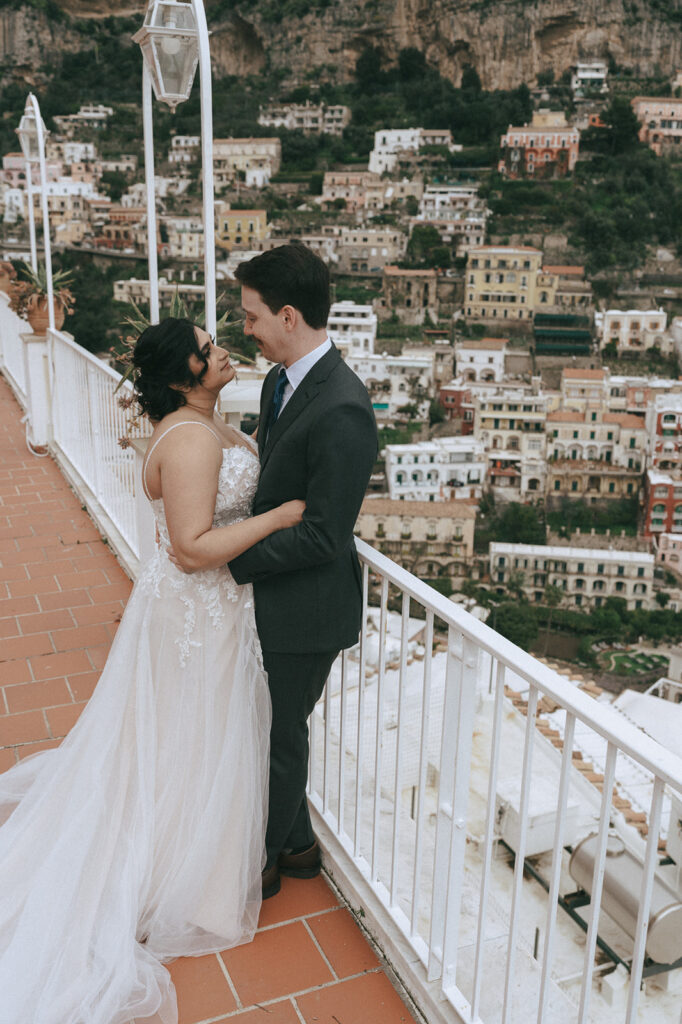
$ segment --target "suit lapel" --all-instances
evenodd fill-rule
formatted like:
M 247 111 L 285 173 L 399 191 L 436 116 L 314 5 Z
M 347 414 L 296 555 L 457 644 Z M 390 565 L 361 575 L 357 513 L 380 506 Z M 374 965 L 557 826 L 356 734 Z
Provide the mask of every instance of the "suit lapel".
M 333 345 L 331 350 L 326 353 L 311 369 L 296 389 L 279 416 L 268 436 L 261 454 L 261 466 L 264 467 L 274 447 L 287 430 L 318 393 L 329 376 L 340 360 L 340 354 Z M 274 391 L 274 384 L 269 390 L 270 402 Z

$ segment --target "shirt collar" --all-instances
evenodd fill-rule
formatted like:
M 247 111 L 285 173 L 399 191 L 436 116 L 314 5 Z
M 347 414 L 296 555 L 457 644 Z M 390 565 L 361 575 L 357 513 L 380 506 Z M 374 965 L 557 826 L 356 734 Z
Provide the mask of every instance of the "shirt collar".
M 313 366 L 332 348 L 332 344 L 328 337 L 320 345 L 290 365 L 286 370 L 286 374 L 289 382 L 293 390 L 296 389 Z

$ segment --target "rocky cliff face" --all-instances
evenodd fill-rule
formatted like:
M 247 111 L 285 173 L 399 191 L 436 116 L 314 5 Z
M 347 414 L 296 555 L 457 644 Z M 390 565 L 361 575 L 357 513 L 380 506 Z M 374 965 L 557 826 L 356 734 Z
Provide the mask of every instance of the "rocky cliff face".
M 538 73 L 552 68 L 556 77 L 577 61 L 609 57 L 640 75 L 671 74 L 682 67 L 682 22 L 661 15 L 660 6 L 651 0 L 465 0 L 331 0 L 325 8 L 310 3 L 302 16 L 287 15 L 287 7 L 306 8 L 304 4 L 293 5 L 284 0 L 206 0 L 213 60 L 218 74 L 256 74 L 267 64 L 284 70 L 289 84 L 319 78 L 344 81 L 351 77 L 357 57 L 369 45 L 379 46 L 390 63 L 402 48 L 414 45 L 452 81 L 458 83 L 465 64 L 475 65 L 485 88 L 513 88 L 522 82 L 533 83 Z M 58 58 L 59 51 L 86 45 L 83 36 L 32 7 L 0 10 L 0 60 L 28 69 Z M 115 12 L 109 0 L 56 0 L 71 18 L 100 19 Z M 116 16 L 139 16 L 141 22 L 146 3 L 130 0 L 115 9 Z

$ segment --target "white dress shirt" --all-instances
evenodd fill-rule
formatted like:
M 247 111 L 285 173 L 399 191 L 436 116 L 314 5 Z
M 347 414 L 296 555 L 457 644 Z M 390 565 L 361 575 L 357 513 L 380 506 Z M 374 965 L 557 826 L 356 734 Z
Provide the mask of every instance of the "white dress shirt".
M 310 370 L 332 347 L 331 341 L 327 338 L 321 344 L 286 368 L 287 383 L 284 389 L 280 415 L 296 389 Z

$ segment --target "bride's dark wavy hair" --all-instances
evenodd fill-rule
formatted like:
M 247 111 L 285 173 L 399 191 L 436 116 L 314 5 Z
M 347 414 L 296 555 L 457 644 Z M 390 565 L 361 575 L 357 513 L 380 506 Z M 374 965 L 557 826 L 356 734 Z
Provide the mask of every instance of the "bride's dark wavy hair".
M 132 360 L 137 371 L 134 384 L 137 400 L 141 410 L 153 420 L 157 421 L 186 404 L 185 394 L 177 387 L 191 387 L 201 381 L 207 369 L 208 363 L 199 348 L 195 333 L 195 326 L 189 319 L 169 317 L 159 323 L 146 328 L 139 337 L 133 351 Z M 203 364 L 203 369 L 197 376 L 189 369 L 189 357 L 194 354 Z

